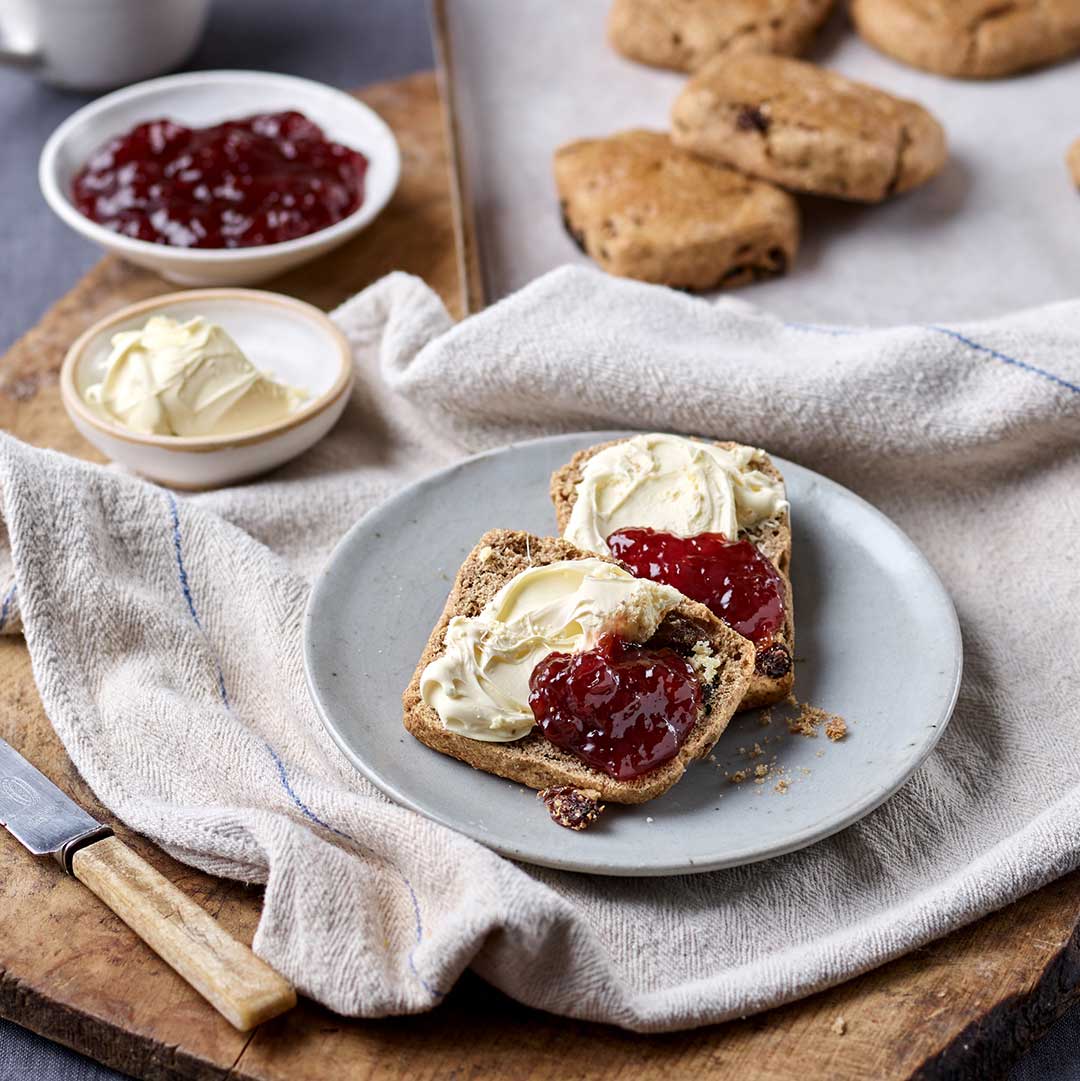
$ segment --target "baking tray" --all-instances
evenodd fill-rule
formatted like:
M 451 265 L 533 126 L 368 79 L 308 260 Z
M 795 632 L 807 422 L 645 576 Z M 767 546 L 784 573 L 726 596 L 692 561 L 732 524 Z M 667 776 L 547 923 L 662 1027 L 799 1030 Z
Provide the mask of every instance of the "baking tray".
M 952 154 L 945 171 L 923 188 L 876 207 L 803 196 L 803 243 L 789 275 L 735 293 L 790 321 L 874 325 L 975 319 L 1080 294 L 1080 195 L 1070 181 L 1063 156 L 1080 131 L 1080 61 L 990 83 L 949 80 L 906 67 L 875 52 L 857 37 L 840 10 L 822 32 L 811 59 L 924 104 L 944 123 Z M 460 247 L 468 310 L 476 311 L 562 263 L 588 263 L 562 228 L 551 173 L 551 153 L 566 140 L 639 126 L 662 129 L 685 76 L 632 63 L 615 54 L 604 38 L 605 0 L 433 0 L 433 28 L 453 153 Z

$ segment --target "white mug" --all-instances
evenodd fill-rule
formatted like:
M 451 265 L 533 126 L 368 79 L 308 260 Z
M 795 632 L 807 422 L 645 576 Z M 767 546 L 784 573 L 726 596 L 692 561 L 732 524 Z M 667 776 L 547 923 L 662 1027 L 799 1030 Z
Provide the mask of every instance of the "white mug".
M 179 66 L 193 51 L 203 33 L 210 0 L 0 0 L 0 62 L 27 68 L 48 83 L 67 88 L 90 91 L 109 89 L 155 76 Z

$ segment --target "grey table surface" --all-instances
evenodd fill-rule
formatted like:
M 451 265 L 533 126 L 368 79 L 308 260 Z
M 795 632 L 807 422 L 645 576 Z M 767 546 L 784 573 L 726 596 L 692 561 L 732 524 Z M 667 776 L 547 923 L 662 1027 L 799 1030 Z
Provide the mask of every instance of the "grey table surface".
M 431 68 L 433 59 L 426 16 L 427 0 L 322 0 L 310 5 L 282 0 L 216 0 L 204 40 L 187 66 L 191 69 L 252 68 L 297 74 L 346 88 Z M 99 257 L 97 249 L 77 237 L 52 216 L 38 193 L 35 162 L 43 142 L 59 122 L 90 98 L 41 86 L 25 73 L 0 70 L 0 248 L 0 351 L 33 326 L 48 306 L 66 292 Z M 5 1021 L 0 1021 L 0 1081 L 116 1081 L 122 1076 Z M 1066 1014 L 1015 1068 L 1010 1081 L 1080 1081 L 1080 1010 Z

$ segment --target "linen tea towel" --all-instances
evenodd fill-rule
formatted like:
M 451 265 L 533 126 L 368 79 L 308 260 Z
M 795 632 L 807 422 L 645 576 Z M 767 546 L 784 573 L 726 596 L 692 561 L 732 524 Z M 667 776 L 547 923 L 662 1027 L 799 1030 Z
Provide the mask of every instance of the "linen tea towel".
M 1080 581 L 1067 562 L 1080 537 L 1080 304 L 1068 303 L 963 327 L 908 327 L 872 331 L 787 325 L 739 300 L 708 302 L 579 269 L 560 269 L 455 328 L 422 282 L 393 274 L 334 313 L 355 348 L 359 381 L 341 424 L 304 458 L 249 486 L 183 499 L 123 474 L 0 440 L 0 491 L 6 537 L 3 630 L 23 629 L 46 710 L 81 773 L 122 820 L 191 864 L 268 887 L 255 949 L 305 992 L 341 1012 L 371 1016 L 433 1007 L 466 966 L 528 1005 L 650 1032 L 681 1028 L 760 1010 L 840 981 L 973 919 L 1080 863 L 1080 709 L 1077 705 Z M 965 677 L 955 717 L 934 754 L 894 799 L 853 827 L 808 849 L 759 865 L 666 880 L 610 880 L 516 865 L 382 798 L 345 762 L 319 724 L 304 687 L 299 627 L 310 582 L 335 542 L 356 517 L 402 484 L 467 452 L 546 432 L 612 427 L 671 429 L 755 443 L 825 473 L 879 505 L 922 547 L 952 593 L 965 635 Z

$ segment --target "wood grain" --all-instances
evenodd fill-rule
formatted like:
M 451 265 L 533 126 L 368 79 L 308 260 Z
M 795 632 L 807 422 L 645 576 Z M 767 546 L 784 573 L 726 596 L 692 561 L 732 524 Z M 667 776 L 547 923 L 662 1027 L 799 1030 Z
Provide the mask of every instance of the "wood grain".
M 229 935 L 216 921 L 114 835 L 74 852 L 71 872 L 239 1031 L 246 1032 L 296 1006 L 296 992 L 282 977 L 244 945 Z
M 923 950 L 822 994 L 750 1019 L 686 1033 L 644 1038 L 607 1027 L 550 1017 L 519 1005 L 467 974 L 437 1011 L 418 1017 L 368 1021 L 340 1018 L 307 1001 L 248 1036 L 237 1033 L 117 919 L 50 861 L 33 862 L 14 840 L 0 830 L 0 1014 L 138 1078 L 278 1081 L 501 1078 L 546 1081 L 697 1076 L 746 1079 L 970 1078 L 987 1081 L 1003 1075 L 1012 1062 L 1080 993 L 1080 871 Z M 272 285 L 328 307 L 393 267 L 421 273 L 459 313 L 462 293 L 440 112 L 432 76 L 368 89 L 361 96 L 387 117 L 403 144 L 403 186 L 383 219 L 337 255 Z M 93 452 L 69 427 L 56 394 L 55 377 L 68 341 L 107 310 L 168 289 L 158 278 L 107 259 L 85 278 L 9 353 L 0 369 L 0 425 L 24 439 L 90 458 Z M 0 734 L 25 755 L 243 942 L 250 942 L 260 913 L 258 891 L 188 869 L 122 828 L 95 800 L 67 759 L 41 709 L 22 642 L 0 639 Z
M 462 153 L 461 141 L 458 132 L 458 112 L 454 105 L 453 55 L 448 25 L 447 0 L 431 0 L 431 26 L 437 62 L 437 74 L 448 148 L 449 180 L 456 248 L 461 286 L 461 308 L 465 316 L 480 311 L 486 303 L 480 260 L 475 206 Z

